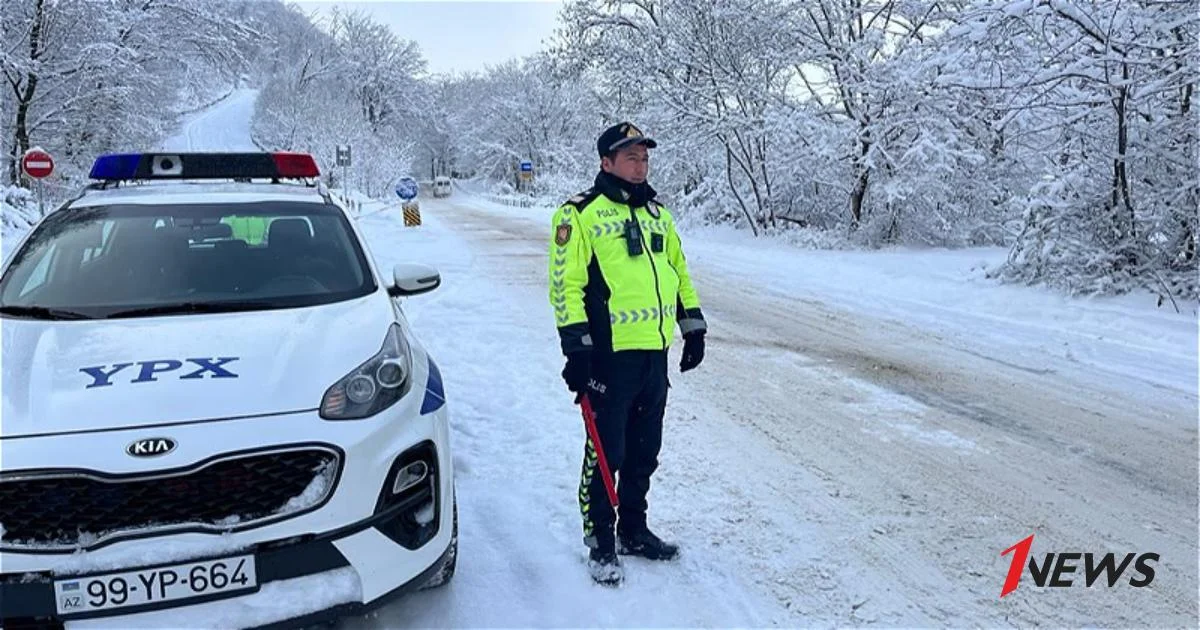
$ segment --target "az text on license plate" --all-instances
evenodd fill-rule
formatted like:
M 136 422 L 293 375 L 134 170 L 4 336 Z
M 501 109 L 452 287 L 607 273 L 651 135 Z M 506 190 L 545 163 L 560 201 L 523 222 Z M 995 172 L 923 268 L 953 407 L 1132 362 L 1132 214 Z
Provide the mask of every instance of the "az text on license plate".
M 54 583 L 55 595 L 58 614 L 65 615 L 162 603 L 255 589 L 257 585 L 254 555 L 245 555 L 236 557 L 194 562 L 165 567 L 60 580 Z

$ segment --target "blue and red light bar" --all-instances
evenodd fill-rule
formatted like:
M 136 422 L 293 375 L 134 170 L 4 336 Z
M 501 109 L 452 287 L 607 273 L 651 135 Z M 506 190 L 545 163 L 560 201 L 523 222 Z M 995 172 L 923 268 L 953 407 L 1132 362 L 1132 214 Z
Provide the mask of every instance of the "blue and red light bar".
M 90 173 L 90 179 L 111 181 L 182 179 L 295 179 L 318 178 L 320 174 L 316 161 L 309 153 L 273 152 L 269 153 L 152 153 L 108 154 L 96 158 Z

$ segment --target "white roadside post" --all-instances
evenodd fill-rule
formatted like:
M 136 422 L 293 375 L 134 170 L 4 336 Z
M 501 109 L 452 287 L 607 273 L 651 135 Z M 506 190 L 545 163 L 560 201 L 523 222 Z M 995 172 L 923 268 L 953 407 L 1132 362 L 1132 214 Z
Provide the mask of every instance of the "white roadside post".
M 352 160 L 351 155 L 351 145 L 338 145 L 336 149 L 336 165 L 342 167 L 343 173 L 343 196 L 347 204 L 350 205 L 349 188 L 348 169 L 351 165 Z

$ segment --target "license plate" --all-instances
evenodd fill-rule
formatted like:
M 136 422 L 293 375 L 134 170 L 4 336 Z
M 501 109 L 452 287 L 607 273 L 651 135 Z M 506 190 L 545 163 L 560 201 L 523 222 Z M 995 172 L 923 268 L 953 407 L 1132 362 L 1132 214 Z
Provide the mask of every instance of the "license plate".
M 54 583 L 57 610 L 60 615 L 70 615 L 122 608 L 180 601 L 215 595 L 230 594 L 257 589 L 254 555 L 235 557 L 187 563 L 159 568 L 59 580 Z

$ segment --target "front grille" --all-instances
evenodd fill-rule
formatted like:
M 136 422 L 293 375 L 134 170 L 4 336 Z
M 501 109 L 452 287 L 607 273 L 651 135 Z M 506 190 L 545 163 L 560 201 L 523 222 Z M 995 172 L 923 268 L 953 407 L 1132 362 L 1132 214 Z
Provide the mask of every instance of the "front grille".
M 228 456 L 186 469 L 123 477 L 108 477 L 82 471 L 57 471 L 50 473 L 16 473 L 0 477 L 0 549 L 71 550 L 93 548 L 120 538 L 145 535 L 169 530 L 222 531 L 240 530 L 287 518 L 318 507 L 333 491 L 341 459 L 334 450 L 306 447 Z

